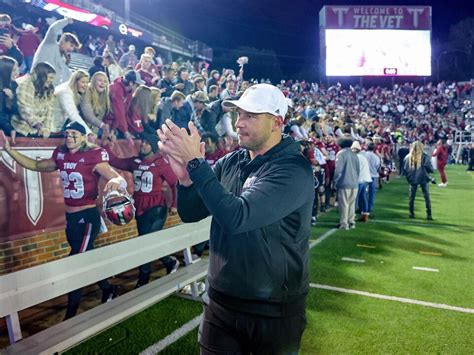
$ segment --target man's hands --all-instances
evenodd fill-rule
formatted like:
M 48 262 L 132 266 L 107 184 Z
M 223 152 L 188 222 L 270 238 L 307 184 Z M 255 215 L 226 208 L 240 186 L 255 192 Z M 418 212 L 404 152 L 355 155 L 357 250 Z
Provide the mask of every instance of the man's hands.
M 191 121 L 188 125 L 190 133 L 189 135 L 185 128 L 180 128 L 174 124 L 171 120 L 167 119 L 160 129 L 157 132 L 160 139 L 159 147 L 162 152 L 171 157 L 178 162 L 186 164 L 191 160 L 197 158 L 203 158 L 204 156 L 201 146 L 201 138 L 197 129 Z
M 167 119 L 160 129 L 157 132 L 160 139 L 158 143 L 160 151 L 167 156 L 172 169 L 179 180 L 181 185 L 186 186 L 190 186 L 192 182 L 187 171 L 186 166 L 189 161 L 196 158 L 204 158 L 204 143 L 201 143 L 201 138 L 197 129 L 192 122 L 189 122 L 188 126 L 191 133 L 189 135 L 185 128 L 180 128 L 174 124 L 171 120 Z

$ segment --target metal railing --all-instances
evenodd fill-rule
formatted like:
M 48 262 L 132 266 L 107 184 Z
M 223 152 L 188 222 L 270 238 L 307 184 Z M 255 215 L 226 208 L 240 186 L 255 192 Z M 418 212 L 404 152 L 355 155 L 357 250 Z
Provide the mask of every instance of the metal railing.
M 209 239 L 210 217 L 196 223 L 184 224 L 89 251 L 84 253 L 71 256 L 8 274 L 0 276 L 0 318 L 5 317 L 7 325 L 10 342 L 15 343 L 22 339 L 22 335 L 18 313 L 22 310 L 28 308 L 109 277 L 130 270 L 143 264 L 177 252 L 184 251 L 185 264 L 189 266 L 195 263 L 192 258 L 191 247 Z M 193 280 L 186 283 L 182 280 L 174 282 L 172 277 L 168 277 L 171 281 L 167 287 L 167 294 L 177 291 L 191 282 L 192 296 L 198 297 L 198 289 Z M 83 340 L 92 334 L 86 333 L 79 339 L 71 340 L 65 339 L 69 346 L 73 342 Z M 200 277 L 206 276 L 204 270 L 198 270 Z M 112 325 L 104 320 L 103 327 Z M 124 298 L 118 297 L 117 302 L 128 297 L 126 293 Z M 186 268 L 180 268 L 185 272 Z M 146 303 L 146 297 L 142 302 Z M 83 319 L 87 322 L 87 317 Z
M 471 145 L 472 142 L 474 142 L 473 137 L 473 133 L 469 131 L 456 130 L 454 134 L 453 147 L 453 152 L 455 152 L 455 159 L 456 163 L 460 163 L 462 160 L 462 155 L 463 149 Z

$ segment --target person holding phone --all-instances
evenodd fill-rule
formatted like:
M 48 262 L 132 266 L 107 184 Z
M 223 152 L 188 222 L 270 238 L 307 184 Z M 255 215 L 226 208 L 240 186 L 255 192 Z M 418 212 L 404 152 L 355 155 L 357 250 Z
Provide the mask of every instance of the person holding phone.
M 11 36 L 10 32 L 7 28 L 3 27 L 4 28 L 0 28 L 0 55 L 5 55 L 10 57 L 16 60 L 19 66 L 23 63 L 24 57 L 21 51 L 14 42 Z

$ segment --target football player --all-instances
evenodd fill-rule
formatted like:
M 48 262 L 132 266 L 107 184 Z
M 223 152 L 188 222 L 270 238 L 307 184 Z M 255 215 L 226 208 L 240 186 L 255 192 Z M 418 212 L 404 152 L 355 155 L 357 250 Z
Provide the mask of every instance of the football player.
M 176 187 L 177 179 L 169 164 L 158 151 L 158 139 L 157 135 L 143 133 L 140 149 L 140 155 L 128 158 L 119 158 L 113 154 L 109 145 L 104 146 L 110 157 L 110 164 L 119 169 L 132 172 L 134 181 L 134 192 L 133 197 L 136 209 L 136 218 L 138 234 L 143 235 L 161 230 L 165 224 L 168 214 L 168 204 L 171 204 L 171 213 L 177 213 L 176 208 Z M 150 279 L 151 269 L 151 263 L 147 263 L 139 267 L 139 276 L 136 288 L 140 287 L 148 283 Z M 166 268 L 167 274 L 175 272 L 179 266 L 179 262 L 174 256 L 166 256 L 159 259 Z M 166 196 L 164 184 L 170 185 L 172 194 L 171 198 Z
M 325 209 L 329 208 L 331 195 L 334 189 L 334 175 L 336 163 L 336 156 L 340 149 L 335 140 L 333 136 L 327 135 L 325 138 L 325 150 L 327 153 L 327 162 L 325 172 L 326 173 L 325 178 L 325 190 L 326 198 L 325 200 L 326 204 Z
M 65 143 L 54 150 L 51 158 L 47 159 L 37 160 L 28 157 L 13 149 L 4 134 L 0 130 L 4 149 L 17 163 L 29 170 L 44 172 L 52 172 L 58 169 L 61 178 L 66 208 L 66 236 L 71 249 L 70 256 L 94 249 L 94 242 L 101 229 L 101 216 L 96 204 L 98 193 L 99 178 L 102 177 L 107 181 L 104 191 L 126 189 L 127 185 L 125 180 L 108 164 L 109 158 L 107 150 L 88 144 L 85 127 L 76 122 L 71 122 L 65 128 Z M 67 309 L 65 319 L 73 317 L 78 309 L 82 292 L 82 288 L 69 293 Z M 102 304 L 116 296 L 116 289 L 105 280 L 100 280 L 98 284 L 102 291 Z

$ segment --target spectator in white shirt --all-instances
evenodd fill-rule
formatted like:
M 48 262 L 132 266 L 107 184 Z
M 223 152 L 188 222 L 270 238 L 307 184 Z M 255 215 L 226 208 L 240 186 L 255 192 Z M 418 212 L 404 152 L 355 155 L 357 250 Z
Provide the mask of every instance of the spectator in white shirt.
M 54 93 L 56 97 L 55 113 L 51 124 L 50 131 L 56 133 L 61 133 L 67 121 L 74 121 L 79 123 L 86 128 L 86 134 L 88 135 L 92 132 L 79 113 L 79 108 L 83 95 L 86 91 L 89 83 L 89 77 L 88 73 L 82 70 L 77 70 L 70 78 L 68 82 L 62 84 L 56 87 Z

